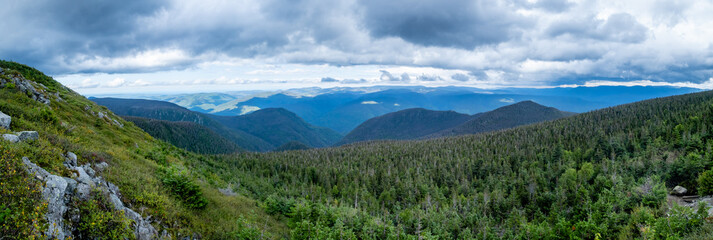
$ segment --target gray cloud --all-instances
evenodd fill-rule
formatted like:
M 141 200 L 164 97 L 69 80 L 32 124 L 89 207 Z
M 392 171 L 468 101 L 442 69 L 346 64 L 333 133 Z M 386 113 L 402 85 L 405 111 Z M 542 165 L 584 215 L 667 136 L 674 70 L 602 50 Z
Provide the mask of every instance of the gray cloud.
M 647 39 L 647 34 L 648 28 L 639 23 L 632 15 L 625 13 L 618 13 L 610 16 L 605 21 L 596 19 L 596 17 L 591 15 L 583 18 L 575 19 L 568 19 L 557 22 L 552 25 L 547 29 L 547 33 L 553 37 L 568 35 L 575 38 L 580 38 L 632 43 L 636 43 L 641 42 Z
M 366 81 L 368 80 L 362 79 L 357 80 L 353 79 L 345 79 L 340 83 L 347 84 L 360 84 L 368 82 Z
M 365 24 L 374 37 L 398 37 L 413 43 L 426 46 L 439 46 L 471 49 L 479 45 L 499 43 L 520 36 L 521 28 L 528 24 L 524 17 L 516 13 L 514 9 L 508 8 L 505 3 L 499 1 L 481 0 L 472 1 L 460 0 L 441 1 L 437 0 L 418 1 L 400 0 L 389 1 L 375 0 L 365 0 L 363 4 L 365 11 Z
M 126 73 L 189 69 L 203 63 L 216 61 L 251 60 L 274 63 L 323 64 L 338 66 L 363 65 L 430 67 L 471 71 L 471 76 L 393 75 L 386 71 L 379 72 L 382 82 L 440 81 L 444 80 L 517 83 L 581 82 L 587 79 L 641 79 L 701 82 L 713 76 L 713 42 L 706 34 L 704 23 L 713 21 L 704 10 L 713 7 L 710 2 L 689 0 L 675 1 L 656 0 L 643 7 L 640 2 L 619 2 L 618 12 L 610 14 L 610 1 L 524 0 L 459 0 L 391 1 L 247 0 L 238 2 L 209 0 L 199 2 L 171 0 L 122 1 L 10 0 L 0 10 L 0 28 L 7 32 L 0 39 L 0 57 L 32 65 L 51 74 L 88 73 Z M 344 79 L 343 84 L 363 83 L 366 81 Z M 686 26 L 674 29 L 684 22 Z
M 464 74 L 459 73 L 451 76 L 451 79 L 458 81 L 465 82 L 470 80 L 470 77 Z
M 398 77 L 394 76 L 388 71 L 384 70 L 380 70 L 381 74 L 380 79 L 381 81 L 390 82 L 400 82 L 407 83 L 411 81 L 411 80 L 410 76 L 406 73 L 404 73 L 400 76 Z
M 339 80 L 329 77 L 325 77 L 321 79 L 321 82 L 324 83 L 329 83 L 340 82 Z

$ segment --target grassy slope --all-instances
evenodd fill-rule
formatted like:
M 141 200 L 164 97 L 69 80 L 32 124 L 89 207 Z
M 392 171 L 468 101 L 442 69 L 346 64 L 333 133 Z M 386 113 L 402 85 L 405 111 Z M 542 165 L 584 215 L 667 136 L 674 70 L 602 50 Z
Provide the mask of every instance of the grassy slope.
M 61 153 L 71 151 L 79 154 L 79 163 L 106 161 L 111 167 L 100 175 L 118 186 L 122 193 L 124 202 L 143 213 L 162 223 L 153 225 L 160 231 L 166 230 L 173 236 L 185 236 L 195 233 L 210 238 L 227 238 L 229 233 L 239 227 L 238 220 L 241 216 L 253 225 L 263 229 L 274 237 L 285 236 L 287 227 L 282 223 L 265 214 L 255 201 L 241 196 L 230 197 L 220 194 L 215 188 L 228 185 L 208 172 L 190 172 L 191 164 L 201 161 L 202 156 L 182 150 L 153 138 L 134 125 L 110 113 L 109 116 L 125 124 L 122 128 L 94 116 L 92 112 L 108 112 L 107 108 L 101 107 L 55 82 L 48 82 L 50 78 L 35 73 L 31 80 L 42 78 L 43 83 L 51 89 L 56 89 L 64 100 L 63 102 L 52 101 L 50 107 L 32 100 L 25 94 L 13 89 L 0 89 L 0 111 L 13 117 L 11 127 L 13 131 L 31 130 L 40 132 L 40 140 L 29 143 L 9 144 L 2 142 L 3 156 L 13 156 L 12 163 L 22 156 L 28 156 L 34 162 L 54 174 L 65 176 L 70 174 L 62 165 Z M 185 207 L 177 197 L 172 196 L 160 180 L 158 173 L 165 165 L 188 169 L 190 175 L 194 177 L 208 201 L 208 207 L 202 210 L 191 210 Z M 5 228 L 2 233 L 10 233 L 14 230 L 23 231 L 28 235 L 35 234 L 44 227 L 40 224 L 34 228 L 29 218 L 24 220 L 30 227 Z M 30 201 L 36 201 L 38 196 L 30 195 L 2 199 L 10 205 Z M 15 180 L 23 180 L 27 183 L 33 183 L 33 179 L 25 175 L 11 175 L 16 171 L 5 166 L 0 172 L 4 176 L 14 176 Z M 27 73 L 28 67 L 2 61 L 5 67 L 23 66 L 18 71 L 5 71 L 14 74 Z M 0 133 L 8 133 L 8 130 L 0 130 Z M 18 186 L 15 192 L 26 186 Z

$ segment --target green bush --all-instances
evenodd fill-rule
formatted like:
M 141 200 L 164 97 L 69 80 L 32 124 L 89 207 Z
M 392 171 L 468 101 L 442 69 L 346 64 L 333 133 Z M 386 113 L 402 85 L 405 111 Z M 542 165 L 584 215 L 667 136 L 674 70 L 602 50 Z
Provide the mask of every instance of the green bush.
M 101 191 L 97 190 L 92 192 L 92 197 L 90 200 L 79 203 L 80 217 L 78 228 L 81 237 L 88 239 L 133 239 L 134 237 L 131 228 L 131 220 L 127 219 L 122 211 L 115 211 L 107 207 L 111 205 Z
M 704 172 L 699 175 L 698 180 L 698 191 L 700 195 L 709 195 L 713 194 L 713 169 Z
M 279 214 L 287 216 L 291 213 L 291 209 L 295 206 L 294 201 L 288 200 L 284 198 L 275 196 L 269 196 L 264 202 L 264 207 L 267 213 L 273 215 Z
M 40 235 L 47 227 L 44 217 L 46 210 L 46 204 L 41 201 L 41 189 L 42 185 L 26 172 L 22 163 L 19 157 L 13 154 L 7 146 L 0 142 L 0 236 L 14 236 L 15 239 L 25 239 Z
M 189 175 L 186 170 L 182 170 L 175 166 L 161 169 L 161 182 L 169 188 L 170 192 L 182 201 L 186 207 L 193 209 L 202 209 L 206 207 L 208 201 L 204 198 L 200 188 Z
M 261 235 L 260 230 L 256 227 L 252 225 L 241 215 L 238 219 L 236 225 L 236 230 L 229 233 L 231 239 L 245 240 L 256 239 L 261 239 Z

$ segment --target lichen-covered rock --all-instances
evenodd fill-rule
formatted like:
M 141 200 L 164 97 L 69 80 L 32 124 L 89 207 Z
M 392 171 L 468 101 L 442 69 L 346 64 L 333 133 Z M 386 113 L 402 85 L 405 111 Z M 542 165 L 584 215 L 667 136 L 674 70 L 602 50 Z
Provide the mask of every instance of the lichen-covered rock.
M 44 181 L 50 174 L 47 171 L 31 162 L 28 157 L 23 157 L 22 160 L 28 173 L 35 176 Z
M 20 141 L 17 135 L 11 134 L 3 134 L 3 136 L 2 136 L 5 141 L 8 141 L 12 143 L 16 143 Z
M 148 220 L 149 216 L 146 220 L 142 216 L 131 209 L 127 208 L 124 208 L 124 212 L 126 217 L 134 221 L 135 236 L 139 240 L 147 240 L 155 238 L 158 234 L 157 230 L 152 226 Z
M 96 172 L 94 170 L 91 166 L 92 165 L 88 163 L 80 167 L 91 177 L 95 177 Z
M 77 155 L 71 152 L 67 152 L 66 156 L 65 154 L 65 159 L 64 164 L 66 167 L 71 169 L 72 168 L 77 166 Z
M 9 129 L 11 124 L 11 117 L 0 111 L 0 127 L 2 128 Z
M 39 139 L 39 134 L 35 131 L 21 131 L 23 132 L 18 132 L 16 133 L 19 139 L 19 141 L 33 141 Z
M 48 222 L 48 228 L 46 234 L 49 238 L 65 239 L 65 235 L 67 235 L 67 231 L 64 226 L 63 217 L 67 209 L 65 202 L 65 196 L 68 184 L 64 178 L 54 175 L 49 175 L 42 193 L 44 199 L 47 203 L 47 209 L 46 218 Z

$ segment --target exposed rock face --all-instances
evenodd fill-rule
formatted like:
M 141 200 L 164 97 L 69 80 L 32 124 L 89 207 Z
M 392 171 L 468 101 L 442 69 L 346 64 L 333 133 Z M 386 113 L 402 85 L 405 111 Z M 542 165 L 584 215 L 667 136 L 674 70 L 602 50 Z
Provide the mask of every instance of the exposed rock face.
M 11 124 L 11 117 L 0 111 L 0 127 L 7 129 L 9 129 Z
M 681 186 L 675 186 L 672 191 L 671 194 L 679 196 L 685 195 L 687 193 L 687 189 Z
M 9 141 L 13 143 L 16 143 L 20 141 L 17 135 L 11 134 L 3 134 L 3 136 L 2 136 L 4 140 Z
M 71 235 L 76 228 L 73 224 L 79 223 L 80 218 L 78 209 L 72 209 L 69 205 L 70 201 L 78 199 L 83 201 L 89 199 L 92 189 L 95 188 L 103 193 L 108 195 L 109 200 L 116 210 L 123 211 L 126 217 L 134 222 L 132 225 L 136 239 L 157 239 L 158 233 L 150 223 L 150 217 L 144 218 L 137 212 L 127 207 L 121 202 L 119 189 L 113 184 L 106 181 L 95 173 L 90 164 L 86 164 L 82 166 L 77 166 L 77 159 L 75 154 L 69 152 L 65 155 L 65 160 L 64 165 L 69 169 L 76 171 L 79 175 L 72 178 L 61 177 L 51 174 L 42 168 L 34 164 L 26 156 L 22 159 L 27 171 L 45 183 L 42 193 L 43 198 L 48 204 L 48 208 L 46 216 L 49 226 L 48 230 L 45 234 L 48 239 L 65 239 L 69 237 L 75 238 Z M 103 168 L 107 168 L 109 164 L 103 163 Z

